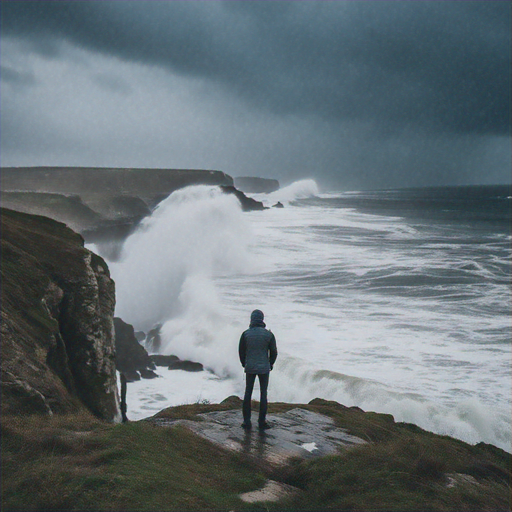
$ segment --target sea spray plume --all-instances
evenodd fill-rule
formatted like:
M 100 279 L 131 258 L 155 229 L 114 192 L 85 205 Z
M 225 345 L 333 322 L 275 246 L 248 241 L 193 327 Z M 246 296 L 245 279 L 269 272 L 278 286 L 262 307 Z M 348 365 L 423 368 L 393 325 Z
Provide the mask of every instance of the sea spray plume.
M 315 196 L 319 194 L 318 184 L 312 179 L 303 179 L 295 182 L 272 193 L 264 196 L 266 200 L 273 203 L 278 201 L 285 202 L 290 202 L 297 199 L 305 198 Z
M 233 325 L 233 319 L 227 317 L 222 307 L 212 280 L 202 275 L 197 274 L 188 276 L 183 284 L 178 300 L 181 314 L 167 321 L 161 329 L 162 345 L 162 353 L 174 354 L 183 359 L 190 359 L 202 362 L 206 367 L 220 377 L 229 377 L 234 378 L 241 372 L 237 356 L 237 347 L 242 325 Z
M 117 290 L 116 315 L 134 325 L 136 329 L 147 330 L 157 323 L 184 314 L 187 307 L 182 294 L 184 285 L 196 276 L 205 287 L 196 287 L 192 293 L 202 294 L 213 275 L 242 271 L 251 265 L 247 247 L 250 228 L 244 218 L 238 200 L 233 196 L 222 193 L 217 187 L 203 186 L 192 186 L 176 191 L 160 204 L 151 216 L 145 219 L 137 231 L 125 241 L 120 262 L 110 263 Z

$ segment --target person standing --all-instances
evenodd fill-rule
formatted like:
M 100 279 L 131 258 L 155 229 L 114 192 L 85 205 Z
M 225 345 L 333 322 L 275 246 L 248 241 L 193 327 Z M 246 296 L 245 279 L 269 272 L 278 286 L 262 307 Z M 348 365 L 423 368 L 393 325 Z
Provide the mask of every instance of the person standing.
M 251 429 L 251 402 L 254 383 L 257 375 L 260 383 L 260 405 L 258 423 L 260 429 L 267 429 L 271 426 L 266 422 L 267 406 L 267 394 L 269 379 L 269 374 L 272 369 L 277 357 L 277 351 L 276 340 L 274 334 L 265 328 L 263 311 L 255 310 L 251 314 L 250 325 L 248 329 L 242 333 L 239 344 L 239 353 L 240 361 L 245 370 L 246 378 L 246 385 L 243 406 L 243 420 L 242 427 L 245 429 Z

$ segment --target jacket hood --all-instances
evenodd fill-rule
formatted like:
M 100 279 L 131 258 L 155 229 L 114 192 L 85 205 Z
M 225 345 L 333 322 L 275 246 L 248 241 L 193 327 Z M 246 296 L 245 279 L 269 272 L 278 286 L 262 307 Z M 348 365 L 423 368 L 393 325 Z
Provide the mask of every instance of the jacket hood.
M 266 324 L 263 322 L 264 318 L 264 313 L 260 310 L 254 310 L 251 314 L 250 327 L 254 327 L 258 326 L 265 327 Z

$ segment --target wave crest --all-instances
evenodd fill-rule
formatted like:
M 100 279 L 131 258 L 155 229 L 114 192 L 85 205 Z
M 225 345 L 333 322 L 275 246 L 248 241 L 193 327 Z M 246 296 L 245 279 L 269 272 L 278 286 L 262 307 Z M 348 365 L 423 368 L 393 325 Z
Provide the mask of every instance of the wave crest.
M 319 194 L 319 189 L 317 183 L 312 179 L 303 179 L 305 180 L 300 180 L 269 194 L 266 196 L 268 200 L 273 201 L 290 202 L 299 199 L 315 196 Z

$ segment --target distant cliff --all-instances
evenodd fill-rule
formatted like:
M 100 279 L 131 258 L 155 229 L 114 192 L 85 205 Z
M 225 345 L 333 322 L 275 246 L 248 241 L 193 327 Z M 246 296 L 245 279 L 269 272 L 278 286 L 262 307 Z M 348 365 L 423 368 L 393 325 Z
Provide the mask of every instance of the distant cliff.
M 1 190 L 6 191 L 28 191 L 49 192 L 63 194 L 77 194 L 87 203 L 103 195 L 114 196 L 135 196 L 141 198 L 151 206 L 177 189 L 194 184 L 233 185 L 233 179 L 223 172 L 212 170 L 194 170 L 170 169 L 64 167 L 1 167 Z
M 261 178 L 257 177 L 236 177 L 234 180 L 234 185 L 240 190 L 246 193 L 270 193 L 275 191 L 279 189 L 280 187 L 278 180 L 274 179 Z
M 141 219 L 150 214 L 155 206 L 177 189 L 192 185 L 202 184 L 229 187 L 233 187 L 233 179 L 222 171 L 204 170 L 104 168 L 62 167 L 2 167 L 0 171 L 1 189 L 0 196 L 2 206 L 14 210 L 39 215 L 44 215 L 64 223 L 82 235 L 87 242 L 102 243 L 123 240 L 130 234 Z
M 102 259 L 84 248 L 82 237 L 60 223 L 45 217 L 30 215 L 1 208 L 1 275 L 2 283 L 1 334 L 2 414 L 73 412 L 85 407 L 101 419 L 114 420 L 119 416 L 119 409 L 116 376 L 113 316 L 115 304 L 115 287 L 106 264 Z

